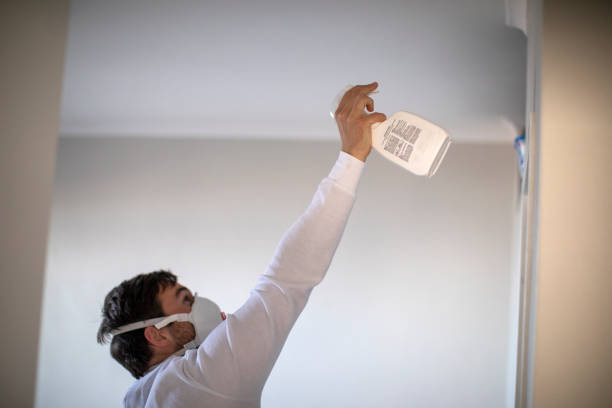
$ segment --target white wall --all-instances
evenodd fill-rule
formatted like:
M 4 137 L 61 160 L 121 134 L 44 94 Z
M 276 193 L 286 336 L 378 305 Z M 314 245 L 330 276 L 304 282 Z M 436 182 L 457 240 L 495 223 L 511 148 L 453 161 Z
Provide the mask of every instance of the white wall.
M 523 126 L 526 39 L 523 33 L 505 25 L 505 0 L 376 0 L 312 0 L 306 1 L 260 0 L 203 1 L 199 0 L 72 0 L 62 110 L 61 135 L 89 136 L 131 136 L 264 138 L 336 140 L 336 125 L 328 116 L 331 99 L 348 83 L 380 82 L 380 93 L 375 97 L 377 109 L 389 114 L 399 110 L 413 111 L 447 128 L 455 140 L 511 143 Z
M 59 124 L 63 61 L 68 19 L 68 2 L 64 0 L 1 2 L 0 7 L 0 290 L 0 309 L 3 316 L 0 355 L 0 404 L 4 407 L 31 407 L 34 402 L 41 301 L 52 191 L 56 141 Z
M 372 154 L 363 177 L 354 210 L 330 271 L 297 323 L 266 386 L 263 399 L 264 407 L 414 406 L 431 407 L 504 407 L 514 385 L 507 385 L 510 328 L 511 246 L 512 224 L 517 186 L 514 150 L 508 145 L 456 145 L 452 146 L 436 177 L 429 180 L 413 176 Z M 197 140 L 65 139 L 60 142 L 47 272 L 37 407 L 105 407 L 118 405 L 132 378 L 95 339 L 103 297 L 111 287 L 135 274 L 159 268 L 171 268 L 187 286 L 215 299 L 229 313 L 239 306 L 267 264 L 281 235 L 306 207 L 320 179 L 326 175 L 337 154 L 338 144 L 329 142 L 258 142 Z
M 612 239 L 612 175 L 610 118 L 612 102 L 612 41 L 612 9 L 608 1 L 542 1 L 541 28 L 541 62 L 537 65 L 539 86 L 535 107 L 539 142 L 537 228 L 538 232 L 536 267 L 537 304 L 533 316 L 536 324 L 533 363 L 533 397 L 531 406 L 538 408 L 593 407 L 612 407 L 612 321 L 610 313 L 612 309 L 612 259 L 609 252 Z

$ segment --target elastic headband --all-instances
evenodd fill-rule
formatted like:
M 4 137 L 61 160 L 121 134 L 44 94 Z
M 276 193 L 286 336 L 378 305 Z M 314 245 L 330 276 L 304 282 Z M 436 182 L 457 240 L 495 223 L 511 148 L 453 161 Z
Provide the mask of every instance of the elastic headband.
M 155 326 L 158 330 L 174 322 L 179 321 L 188 321 L 189 313 L 180 313 L 182 314 L 177 314 L 140 321 L 121 326 L 113 330 L 109 333 L 113 336 L 143 328 L 150 326 Z

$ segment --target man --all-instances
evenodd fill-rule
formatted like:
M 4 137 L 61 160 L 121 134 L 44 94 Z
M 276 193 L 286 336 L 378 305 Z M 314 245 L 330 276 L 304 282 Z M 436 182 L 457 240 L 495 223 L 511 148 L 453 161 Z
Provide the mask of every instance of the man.
M 270 264 L 258 281 L 244 305 L 227 317 L 209 300 L 195 297 L 189 290 L 178 283 L 175 276 L 166 271 L 157 271 L 125 281 L 108 293 L 103 306 L 103 319 L 98 334 L 98 341 L 102 343 L 112 336 L 111 355 L 138 379 L 129 389 L 124 400 L 125 407 L 259 407 L 263 387 L 294 323 L 305 306 L 312 289 L 323 279 L 339 242 L 354 201 L 356 188 L 366 159 L 371 151 L 371 125 L 386 119 L 383 113 L 374 113 L 374 102 L 368 95 L 377 88 L 377 83 L 353 87 L 343 97 L 335 114 L 343 148 L 328 176 L 321 182 L 310 206 L 283 237 Z

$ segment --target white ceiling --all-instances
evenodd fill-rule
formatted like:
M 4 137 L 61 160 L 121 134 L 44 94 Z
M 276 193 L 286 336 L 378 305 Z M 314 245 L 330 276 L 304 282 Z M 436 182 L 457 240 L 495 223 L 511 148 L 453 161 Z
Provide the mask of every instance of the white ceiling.
M 526 39 L 521 31 L 505 26 L 505 0 L 325 1 L 186 1 L 140 0 L 124 1 L 72 0 L 64 83 L 60 134 L 64 136 L 107 136 L 228 137 L 337 139 L 337 132 L 329 114 L 330 101 L 344 85 L 380 81 L 380 92 L 375 98 L 377 110 L 390 114 L 401 109 L 414 112 L 444 126 L 458 142 L 511 142 L 523 125 L 525 93 Z

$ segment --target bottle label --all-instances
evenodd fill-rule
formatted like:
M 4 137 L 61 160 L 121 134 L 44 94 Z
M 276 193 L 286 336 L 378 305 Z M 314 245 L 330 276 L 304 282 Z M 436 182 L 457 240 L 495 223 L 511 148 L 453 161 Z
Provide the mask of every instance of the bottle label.
M 407 162 L 408 162 L 413 151 L 415 143 L 419 138 L 422 130 L 414 125 L 410 125 L 404 120 L 395 119 L 387 129 L 383 138 L 383 146 L 384 150 Z

